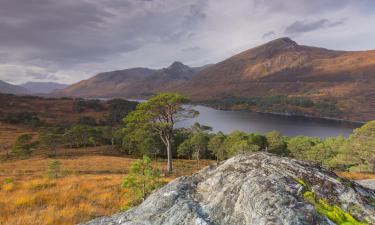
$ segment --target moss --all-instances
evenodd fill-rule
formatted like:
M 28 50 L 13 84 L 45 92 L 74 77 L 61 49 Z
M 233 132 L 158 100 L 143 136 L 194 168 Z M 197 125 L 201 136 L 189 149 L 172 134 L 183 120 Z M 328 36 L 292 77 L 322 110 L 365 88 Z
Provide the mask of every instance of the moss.
M 307 201 L 314 206 L 318 213 L 324 216 L 325 216 L 335 223 L 339 225 L 366 225 L 368 224 L 364 222 L 360 222 L 353 217 L 350 213 L 346 212 L 339 207 L 335 205 L 331 205 L 324 199 L 318 199 L 313 191 L 305 191 L 303 195 L 306 201 Z
M 295 178 L 295 181 L 305 187 L 309 187 L 307 185 L 303 180 L 299 178 Z

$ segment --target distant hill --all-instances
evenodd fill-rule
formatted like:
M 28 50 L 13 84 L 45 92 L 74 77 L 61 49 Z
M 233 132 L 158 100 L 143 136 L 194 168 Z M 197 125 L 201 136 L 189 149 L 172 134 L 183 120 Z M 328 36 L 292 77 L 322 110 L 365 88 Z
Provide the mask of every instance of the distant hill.
M 299 109 L 302 107 L 296 107 L 291 111 L 280 106 L 278 110 L 269 109 L 260 111 L 294 114 L 297 110 L 298 114 L 322 117 L 333 117 L 342 119 L 367 121 L 375 118 L 375 51 L 337 51 L 314 47 L 300 45 L 288 38 L 280 38 L 238 54 L 218 63 L 206 67 L 196 68 L 191 68 L 178 62 L 174 63 L 169 67 L 159 70 L 152 70 L 144 68 L 137 68 L 98 74 L 92 78 L 78 83 L 68 87 L 58 94 L 63 95 L 81 97 L 147 97 L 158 92 L 165 91 L 179 92 L 190 97 L 198 102 L 214 100 L 220 101 L 230 98 L 249 98 L 271 96 L 296 96 L 310 99 L 322 105 L 319 101 L 333 102 L 335 106 L 323 103 L 323 110 L 331 110 L 332 106 L 341 110 L 338 115 L 323 114 L 314 109 Z
M 19 86 L 8 83 L 0 80 L 0 93 L 18 94 L 28 94 L 31 92 L 26 89 L 26 88 Z
M 36 93 L 45 94 L 50 93 L 54 91 L 68 87 L 69 85 L 59 83 L 51 82 L 29 82 L 19 85 L 27 89 L 32 93 Z
M 175 62 L 166 68 L 156 70 L 145 68 L 134 68 L 116 71 L 101 73 L 87 80 L 81 81 L 66 88 L 61 92 L 56 92 L 63 95 L 78 97 L 132 97 L 149 96 L 160 91 L 167 90 L 173 87 L 177 87 L 183 84 L 190 79 L 202 69 L 200 68 L 192 68 L 183 64 L 180 62 Z

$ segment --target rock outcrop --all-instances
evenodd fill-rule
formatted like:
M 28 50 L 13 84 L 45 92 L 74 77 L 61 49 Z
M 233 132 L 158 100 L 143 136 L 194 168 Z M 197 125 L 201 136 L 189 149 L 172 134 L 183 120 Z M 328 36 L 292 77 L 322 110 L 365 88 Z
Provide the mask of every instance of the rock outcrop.
M 225 225 L 249 224 L 253 225 L 308 224 L 339 224 L 339 220 L 352 222 L 344 224 L 375 224 L 375 192 L 360 185 L 340 177 L 311 163 L 276 156 L 264 153 L 256 153 L 245 155 L 240 155 L 230 159 L 218 166 L 210 166 L 189 177 L 180 177 L 152 194 L 140 205 L 126 212 L 120 213 L 110 217 L 96 219 L 85 224 L 88 225 L 145 225 L 152 224 L 175 225 L 180 224 L 189 225 L 193 224 L 206 225 L 220 224 Z

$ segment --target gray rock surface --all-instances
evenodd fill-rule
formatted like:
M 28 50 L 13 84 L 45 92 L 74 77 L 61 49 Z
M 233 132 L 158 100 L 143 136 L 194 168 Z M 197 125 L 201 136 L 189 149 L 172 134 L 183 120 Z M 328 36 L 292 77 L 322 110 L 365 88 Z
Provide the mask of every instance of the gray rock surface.
M 366 179 L 368 180 L 363 180 L 355 181 L 365 187 L 375 190 L 375 179 Z
M 260 225 L 273 225 L 288 224 L 292 225 L 313 224 L 335 224 L 324 216 L 319 214 L 311 204 L 304 199 L 303 194 L 308 189 L 313 191 L 319 199 L 325 199 L 332 205 L 336 205 L 346 211 L 350 211 L 353 216 L 360 221 L 366 219 L 369 224 L 375 224 L 375 208 L 374 203 L 375 195 L 374 191 L 363 187 L 358 184 L 342 178 L 313 164 L 263 153 L 256 153 L 245 155 L 240 155 L 232 158 L 217 166 L 210 166 L 189 177 L 180 177 L 152 194 L 140 205 L 126 212 L 120 213 L 110 217 L 98 218 L 85 224 L 90 225 L 147 225 L 151 224 L 170 225 L 229 225 L 243 224 Z M 306 186 L 300 184 L 299 179 L 306 183 Z

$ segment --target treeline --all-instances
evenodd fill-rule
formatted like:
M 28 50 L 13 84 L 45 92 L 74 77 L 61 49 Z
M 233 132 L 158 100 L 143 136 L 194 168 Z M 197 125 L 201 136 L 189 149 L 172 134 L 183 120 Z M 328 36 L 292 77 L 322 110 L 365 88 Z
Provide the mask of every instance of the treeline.
M 173 153 L 174 157 L 197 160 L 198 164 L 200 159 L 214 159 L 219 161 L 227 159 L 235 155 L 250 152 L 263 151 L 285 156 L 292 157 L 301 160 L 306 160 L 315 162 L 326 168 L 338 170 L 350 171 L 375 172 L 375 160 L 374 156 L 375 140 L 375 121 L 372 121 L 355 130 L 347 139 L 341 136 L 324 139 L 303 136 L 287 137 L 276 131 L 269 132 L 265 134 L 249 133 L 239 131 L 235 131 L 229 134 L 217 133 L 210 132 L 210 128 L 197 124 L 189 129 L 177 129 L 173 138 Z M 165 153 L 163 150 L 163 144 L 158 140 L 157 136 L 148 136 L 144 134 L 139 134 L 140 136 L 125 132 L 122 141 L 122 151 L 128 154 L 144 155 L 165 157 Z
M 375 160 L 374 156 L 375 142 L 375 121 L 372 121 L 357 129 L 348 138 L 340 137 L 333 137 L 325 139 L 301 136 L 293 137 L 287 137 L 276 131 L 269 132 L 265 134 L 240 132 L 236 131 L 229 134 L 213 133 L 211 128 L 200 124 L 196 124 L 190 128 L 175 129 L 174 125 L 177 121 L 195 117 L 198 113 L 187 105 L 190 101 L 186 97 L 173 93 L 161 93 L 145 102 L 138 104 L 134 110 L 135 105 L 130 105 L 126 100 L 114 100 L 110 101 L 113 123 L 123 119 L 123 126 L 98 126 L 87 118 L 81 121 L 81 123 L 68 126 L 44 126 L 39 128 L 39 134 L 37 140 L 25 134 L 18 137 L 13 147 L 13 154 L 20 157 L 26 157 L 31 154 L 32 150 L 38 147 L 48 148 L 52 154 L 56 154 L 56 148 L 81 148 L 102 145 L 112 145 L 121 152 L 125 154 L 140 156 L 147 155 L 153 158 L 158 157 L 168 158 L 168 171 L 172 172 L 172 158 L 195 159 L 198 164 L 200 159 L 214 159 L 220 161 L 238 154 L 261 151 L 292 157 L 297 159 L 314 161 L 327 168 L 333 169 L 355 171 L 375 171 Z M 98 109 L 96 99 L 80 105 L 78 110 L 93 109 Z M 288 99 L 292 104 L 310 105 L 302 99 Z M 274 101 L 279 102 L 279 98 L 272 98 L 266 102 Z
M 340 114 L 341 110 L 337 106 L 335 101 L 329 100 L 314 101 L 307 97 L 294 96 L 278 95 L 273 96 L 253 97 L 249 98 L 230 96 L 223 99 L 215 100 L 209 100 L 200 103 L 218 108 L 225 109 L 229 109 L 235 106 L 242 108 L 251 107 L 256 107 L 257 111 L 269 112 L 268 111 L 283 113 L 288 113 L 296 115 L 302 115 L 305 113 L 298 108 L 303 108 L 307 109 L 311 108 L 316 109 L 320 116 L 325 117 L 334 117 Z

